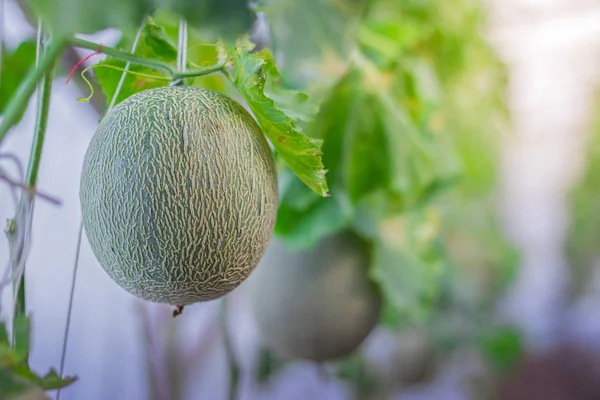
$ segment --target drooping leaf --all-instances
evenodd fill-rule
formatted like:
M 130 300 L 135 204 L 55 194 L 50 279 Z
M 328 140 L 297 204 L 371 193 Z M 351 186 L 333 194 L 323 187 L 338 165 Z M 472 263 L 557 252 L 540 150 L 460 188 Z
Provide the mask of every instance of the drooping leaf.
M 11 52 L 3 48 L 2 61 L 2 67 L 0 79 L 0 114 L 3 113 L 8 103 L 14 96 L 20 84 L 30 68 L 34 68 L 36 55 L 36 45 L 34 41 L 24 41 L 19 45 L 17 49 Z M 24 108 L 15 121 L 15 124 L 21 121 L 24 111 Z
M 65 36 L 77 33 L 93 33 L 108 28 L 127 28 L 134 29 L 141 24 L 143 18 L 152 8 L 153 0 L 105 0 L 101 1 L 93 0 L 27 0 L 27 3 L 43 21 L 55 36 Z
M 270 74 L 277 70 L 272 59 L 262 54 L 263 57 L 249 53 L 246 49 L 238 46 L 230 49 L 230 56 L 233 61 L 233 66 L 229 71 L 232 82 L 246 102 L 266 135 L 278 153 L 290 168 L 303 182 L 320 195 L 325 196 L 328 191 L 323 164 L 321 158 L 321 150 L 319 146 L 302 132 L 292 118 L 283 111 L 277 107 L 276 103 L 265 92 L 265 86 Z M 307 99 L 303 97 L 303 101 Z
M 287 89 L 282 86 L 281 75 L 279 71 L 276 67 L 276 61 L 268 48 L 266 48 L 256 54 L 266 62 L 268 78 L 265 85 L 264 91 L 267 96 L 272 99 L 277 107 L 298 123 L 313 121 L 318 112 L 319 108 L 319 103 L 311 98 L 306 94 L 299 91 L 291 90 Z

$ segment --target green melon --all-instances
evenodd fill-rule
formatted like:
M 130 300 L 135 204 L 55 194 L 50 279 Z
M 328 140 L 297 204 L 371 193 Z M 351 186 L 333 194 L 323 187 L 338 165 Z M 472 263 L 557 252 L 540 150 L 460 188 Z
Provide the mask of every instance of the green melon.
M 290 250 L 279 239 L 272 240 L 266 253 L 252 277 L 248 282 L 253 311 L 265 344 L 281 356 L 321 362 L 338 358 L 351 353 L 358 347 L 377 324 L 381 306 L 381 300 L 375 288 L 368 278 L 367 269 L 369 258 L 364 243 L 352 234 L 345 233 L 327 238 L 310 251 L 295 252 Z
M 100 264 L 111 278 L 125 290 L 147 301 L 181 305 L 216 299 L 228 293 L 246 279 L 258 263 L 267 247 L 275 223 L 278 201 L 278 187 L 273 154 L 259 126 L 241 105 L 220 93 L 193 87 L 163 87 L 149 90 L 133 95 L 118 105 L 105 116 L 94 135 L 85 156 L 81 180 L 80 197 L 84 227 L 92 249 Z

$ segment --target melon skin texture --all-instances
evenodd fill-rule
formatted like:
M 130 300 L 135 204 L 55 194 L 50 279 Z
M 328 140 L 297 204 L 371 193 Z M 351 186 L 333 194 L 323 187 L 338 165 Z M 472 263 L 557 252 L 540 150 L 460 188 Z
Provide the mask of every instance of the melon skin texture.
M 364 243 L 352 234 L 344 233 L 327 238 L 309 251 L 291 251 L 281 240 L 273 239 L 259 266 L 248 282 L 253 311 L 264 343 L 279 355 L 284 357 L 322 362 L 335 359 L 352 353 L 362 343 L 378 322 L 381 306 L 381 298 L 366 274 L 369 258 Z
M 123 101 L 105 116 L 94 135 L 85 156 L 81 180 L 80 197 L 84 228 L 92 249 L 101 266 L 116 283 L 131 294 L 149 301 L 177 305 L 184 305 L 216 299 L 230 292 L 246 279 L 256 266 L 267 248 L 276 218 L 278 199 L 278 184 L 273 154 L 260 128 L 251 116 L 240 104 L 217 92 L 193 87 L 163 87 L 140 92 Z

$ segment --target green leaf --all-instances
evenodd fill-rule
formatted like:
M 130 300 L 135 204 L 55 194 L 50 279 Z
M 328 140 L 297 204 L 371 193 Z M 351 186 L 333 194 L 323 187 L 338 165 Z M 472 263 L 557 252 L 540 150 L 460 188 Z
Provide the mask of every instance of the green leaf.
M 366 237 L 378 238 L 378 222 L 390 215 L 396 215 L 411 209 L 424 206 L 456 181 L 458 167 L 448 138 L 420 124 L 421 115 L 429 115 L 430 111 L 425 108 L 414 116 L 405 111 L 403 101 L 409 94 L 393 93 L 388 88 L 406 80 L 405 75 L 392 71 L 380 70 L 367 62 L 350 69 L 333 88 L 321 106 L 316 119 L 306 127 L 310 135 L 323 141 L 323 163 L 329 171 L 327 175 L 333 201 L 324 202 L 308 195 L 292 182 L 282 179 L 280 206 L 275 232 L 289 243 L 300 243 L 304 246 L 317 241 L 324 235 L 351 225 Z M 432 77 L 419 69 L 418 87 L 420 92 L 429 95 L 434 92 L 428 79 Z
M 268 67 L 268 78 L 265 85 L 264 91 L 267 97 L 273 100 L 276 106 L 298 123 L 313 121 L 319 110 L 319 103 L 311 98 L 306 94 L 298 91 L 287 89 L 282 86 L 281 75 L 276 67 L 276 61 L 268 48 L 264 48 L 261 52 L 255 54 L 259 57 L 263 59 Z
M 266 16 L 269 24 L 271 39 L 271 47 L 281 64 L 286 84 L 305 90 L 310 85 L 323 86 L 336 81 L 349 63 L 359 26 L 360 19 L 366 0 L 261 0 L 260 9 Z
M 93 33 L 108 28 L 134 28 L 139 26 L 143 18 L 151 10 L 152 0 L 105 0 L 101 1 L 93 0 L 27 0 L 28 4 L 50 29 L 55 36 L 66 36 L 75 33 Z
M 209 36 L 200 31 L 192 26 L 188 26 L 188 39 L 187 58 L 189 68 L 195 68 L 215 65 L 219 63 L 226 52 L 220 44 L 216 43 L 211 43 Z M 146 41 L 147 45 L 154 48 L 154 53 L 160 52 L 160 47 L 165 46 L 172 47 L 163 53 L 171 55 L 165 60 L 175 65 L 176 55 L 176 48 L 174 44 L 178 41 L 179 19 L 176 14 L 171 11 L 164 9 L 160 9 L 155 12 L 152 17 L 152 23 L 159 28 L 154 30 L 158 36 L 157 39 L 159 43 L 154 44 L 150 41 Z M 233 88 L 231 84 L 223 74 L 211 74 L 194 78 L 188 78 L 185 83 L 189 85 L 214 90 L 233 97 L 237 96 L 237 91 Z
M 52 390 L 65 387 L 71 384 L 77 380 L 77 377 L 74 376 L 60 377 L 55 369 L 51 369 L 47 374 L 40 378 L 39 383 L 40 387 L 41 387 L 45 390 Z
M 425 321 L 432 311 L 438 292 L 438 287 L 446 266 L 446 262 L 438 243 L 439 229 L 436 214 L 432 211 L 429 215 L 417 212 L 384 221 L 381 226 L 381 237 L 374 243 L 373 260 L 370 270 L 371 277 L 379 286 L 387 303 L 386 308 L 382 321 L 395 324 L 418 323 Z
M 483 354 L 495 370 L 501 373 L 505 373 L 511 369 L 515 363 L 523 354 L 523 339 L 521 333 L 514 329 L 509 327 L 503 327 L 484 334 L 479 338 L 478 344 Z
M 30 321 L 28 317 L 20 315 L 14 318 L 13 327 L 14 331 L 13 334 L 15 341 L 15 347 L 14 351 L 17 356 L 21 359 L 26 360 L 29 354 L 30 338 Z
M 353 209 L 347 198 L 341 194 L 329 197 L 319 197 L 308 208 L 298 209 L 291 206 L 286 202 L 280 202 L 274 233 L 287 243 L 289 247 L 296 250 L 309 248 L 313 246 L 322 238 L 333 234 L 340 231 L 349 226 L 352 220 L 353 213 Z
M 148 21 L 143 30 L 141 38 L 143 39 L 145 46 L 148 50 L 152 50 L 153 55 L 157 58 L 171 63 L 177 59 L 177 46 L 168 36 L 164 27 L 155 24 L 153 20 L 149 16 Z M 147 57 L 149 52 L 151 51 L 145 51 Z
M 158 60 L 174 66 L 176 64 L 177 50 L 163 27 L 155 24 L 152 18 L 147 18 L 148 22 L 142 32 L 138 45 L 134 54 L 141 57 Z M 163 72 L 158 71 L 132 63 L 116 100 L 115 105 L 136 93 L 153 88 L 169 85 L 168 75 Z M 110 104 L 127 63 L 108 56 L 104 61 L 100 62 L 94 68 L 94 73 L 106 97 L 107 104 Z M 126 52 L 130 52 L 136 32 L 130 30 L 124 32 L 123 36 L 117 47 Z
M 0 399 L 4 399 L 6 395 L 7 396 L 13 396 L 25 393 L 29 389 L 33 386 L 33 384 L 22 379 L 13 373 L 6 367 L 0 365 Z
M 232 82 L 246 102 L 263 130 L 277 152 L 296 175 L 307 185 L 321 196 L 326 196 L 328 191 L 320 146 L 301 132 L 294 120 L 278 107 L 273 100 L 265 92 L 265 86 L 270 74 L 277 74 L 277 68 L 274 64 L 273 59 L 266 56 L 262 52 L 262 57 L 249 53 L 241 47 L 230 48 L 229 54 L 233 61 L 233 66 L 229 73 Z
M 397 99 L 385 88 L 399 76 L 375 69 L 371 65 L 353 68 L 339 81 L 323 104 L 310 132 L 316 137 L 323 139 L 323 161 L 329 171 L 328 180 L 331 186 L 347 192 L 352 203 L 357 205 L 373 194 L 385 192 L 389 201 L 407 206 L 421 203 L 433 194 L 433 190 L 449 179 L 454 178 L 456 169 L 451 149 L 442 137 L 433 137 L 427 130 L 418 128 Z
M 434 27 L 411 18 L 404 17 L 400 24 L 397 19 L 389 19 L 365 21 L 362 25 L 358 37 L 358 42 L 364 52 L 379 65 L 388 65 L 391 63 L 397 63 L 403 55 L 413 47 L 418 44 L 429 38 L 434 31 Z M 392 13 L 391 15 L 398 16 Z
M 234 42 L 240 35 L 248 33 L 255 19 L 255 14 L 251 9 L 247 0 L 157 0 L 158 3 L 176 14 L 185 18 L 191 26 L 201 30 L 205 36 L 210 35 L 209 40 L 222 40 Z
M 26 392 L 28 389 L 36 387 L 45 390 L 50 390 L 64 387 L 75 381 L 77 377 L 65 377 L 61 378 L 53 368 L 46 375 L 42 377 L 33 372 L 27 364 L 27 360 L 30 349 L 30 321 L 28 317 L 24 316 L 17 316 L 14 321 L 13 325 L 15 342 L 15 347 L 11 349 L 4 323 L 0 324 L 0 396 L 10 394 L 18 394 Z
M 117 104 L 136 93 L 153 88 L 166 86 L 169 82 L 167 75 L 148 68 L 137 65 L 131 64 L 127 75 L 124 81 L 115 104 Z M 126 63 L 110 57 L 94 66 L 94 73 L 106 97 L 107 106 L 110 103 L 123 73 Z M 141 76 L 135 73 L 144 74 Z
M 25 41 L 20 44 L 17 49 L 11 52 L 4 48 L 2 51 L 2 66 L 0 88 L 0 113 L 3 113 L 7 105 L 15 95 L 18 88 L 29 69 L 35 67 L 36 49 L 36 45 L 34 41 Z M 15 124 L 21 120 L 25 110 L 24 108 L 16 120 Z
M 173 13 L 162 10 L 147 18 L 148 23 L 143 29 L 135 55 L 148 59 L 152 59 L 166 63 L 175 68 L 177 56 L 176 42 L 178 33 L 178 22 Z M 136 93 L 153 88 L 169 85 L 169 79 L 165 73 L 137 65 L 131 64 L 115 105 Z M 201 66 L 214 65 L 219 62 L 221 54 L 221 48 L 213 43 L 207 43 L 196 30 L 188 28 L 188 68 L 196 68 Z M 109 104 L 120 80 L 126 63 L 111 57 L 108 57 L 94 68 L 95 75 L 105 93 L 107 102 Z M 227 80 L 222 75 L 213 74 L 208 76 L 186 79 L 186 84 L 216 90 L 226 94 L 232 94 L 232 88 L 227 85 Z M 117 47 L 126 52 L 130 51 L 135 35 L 134 31 L 126 31 Z
M 44 390 L 52 390 L 65 387 L 71 384 L 77 380 L 77 377 L 65 377 L 61 378 L 55 370 L 51 369 L 47 374 L 42 377 L 31 371 L 25 363 L 20 364 L 12 367 L 10 373 L 20 381 L 25 382 L 31 386 L 36 386 Z

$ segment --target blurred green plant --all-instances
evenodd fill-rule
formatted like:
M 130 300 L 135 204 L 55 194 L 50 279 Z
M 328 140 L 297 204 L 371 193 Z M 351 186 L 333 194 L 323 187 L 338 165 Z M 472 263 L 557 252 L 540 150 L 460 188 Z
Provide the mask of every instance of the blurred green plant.
M 571 222 L 565 246 L 566 257 L 573 268 L 573 276 L 571 280 L 571 295 L 575 296 L 590 289 L 587 285 L 593 281 L 593 275 L 600 259 L 600 253 L 597 242 L 600 237 L 600 217 L 597 212 L 600 202 L 600 177 L 598 173 L 600 169 L 600 96 L 596 96 L 596 113 L 588 143 L 586 147 L 587 151 L 582 163 L 582 175 L 571 191 L 570 198 Z
M 109 56 L 91 68 L 108 100 L 116 91 L 125 66 L 131 64 L 116 103 L 140 91 L 181 81 L 185 84 L 218 90 L 244 103 L 255 116 L 274 148 L 280 171 L 280 203 L 275 233 L 293 248 L 309 249 L 326 237 L 351 228 L 373 244 L 368 274 L 385 296 L 381 325 L 398 331 L 416 325 L 430 326 L 436 339 L 459 342 L 462 336 L 474 341 L 481 333 L 477 327 L 467 333 L 446 331 L 448 321 L 467 320 L 467 326 L 493 322 L 492 309 L 499 294 L 511 280 L 519 258 L 515 250 L 505 239 L 495 217 L 495 190 L 500 136 L 508 117 L 504 104 L 506 73 L 484 37 L 485 16 L 481 2 L 463 0 L 259 0 L 252 8 L 240 0 L 194 2 L 187 0 L 84 1 L 67 0 L 30 0 L 26 3 L 57 40 L 105 53 Z M 93 32 L 109 27 L 120 28 L 123 37 L 114 49 L 76 38 L 72 34 Z M 25 42 L 16 52 L 4 54 L 3 74 L 18 73 L 16 66 L 31 65 L 31 50 Z M 188 19 L 187 72 L 176 71 L 180 17 Z M 10 98 L 29 86 L 22 71 L 0 90 L 0 112 L 4 112 Z M 255 12 L 264 17 L 270 34 L 259 50 L 249 41 Z M 505 346 L 485 343 L 482 349 L 500 364 Z M 128 55 L 141 23 L 143 27 L 136 51 Z M 361 371 L 360 362 L 349 358 L 348 371 Z M 264 376 L 276 368 L 267 367 Z

